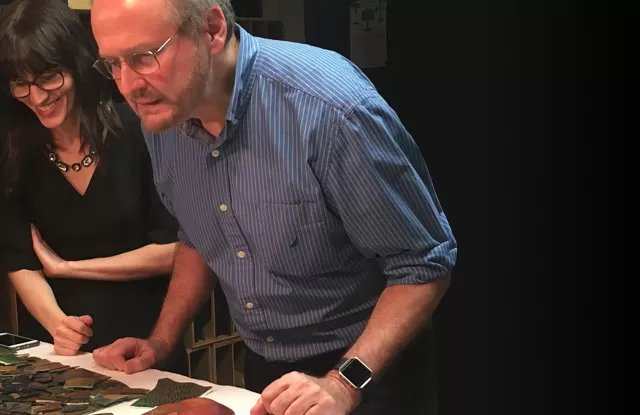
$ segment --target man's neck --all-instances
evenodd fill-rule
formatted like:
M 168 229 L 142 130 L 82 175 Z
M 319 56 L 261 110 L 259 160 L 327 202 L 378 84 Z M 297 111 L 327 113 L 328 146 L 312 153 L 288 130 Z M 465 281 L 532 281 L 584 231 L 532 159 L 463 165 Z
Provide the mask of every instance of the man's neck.
M 204 99 L 204 103 L 198 107 L 194 113 L 194 117 L 200 120 L 204 128 L 211 134 L 217 137 L 223 129 L 226 123 L 226 117 L 233 92 L 235 80 L 235 73 L 238 55 L 239 40 L 234 35 L 230 40 L 223 53 L 218 56 L 215 63 L 216 67 L 213 82 L 208 96 Z

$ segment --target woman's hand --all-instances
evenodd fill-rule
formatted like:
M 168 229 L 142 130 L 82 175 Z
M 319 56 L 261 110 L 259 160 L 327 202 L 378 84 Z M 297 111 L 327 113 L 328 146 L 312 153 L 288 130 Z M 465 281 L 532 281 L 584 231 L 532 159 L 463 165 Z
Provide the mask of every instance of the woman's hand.
M 52 334 L 54 343 L 54 352 L 60 355 L 72 356 L 77 354 L 81 346 L 88 342 L 93 333 L 90 327 L 93 322 L 92 317 L 85 315 L 80 317 L 68 316 L 63 319 Z
M 68 262 L 59 257 L 42 238 L 39 232 L 35 226 L 31 225 L 32 244 L 35 252 L 42 265 L 45 276 L 50 277 L 58 277 L 68 275 Z

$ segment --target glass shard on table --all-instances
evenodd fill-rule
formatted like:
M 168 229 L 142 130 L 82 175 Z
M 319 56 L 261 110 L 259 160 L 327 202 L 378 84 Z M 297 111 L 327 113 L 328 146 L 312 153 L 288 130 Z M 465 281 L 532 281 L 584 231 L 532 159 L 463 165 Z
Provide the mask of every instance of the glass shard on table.
M 111 379 L 107 376 L 81 368 L 68 366 L 61 363 L 26 355 L 17 356 L 12 353 L 2 352 L 3 361 L 17 361 L 12 364 L 4 364 L 0 366 L 0 415 L 87 415 L 103 410 L 109 406 L 124 400 L 136 399 L 147 390 L 139 390 L 129 389 L 127 384 Z M 129 393 L 108 394 L 104 393 L 107 388 L 117 388 L 118 392 L 126 391 Z M 95 396 L 101 396 L 96 401 Z
M 72 392 L 71 392 L 58 395 L 58 399 L 62 401 L 67 401 L 88 400 L 90 397 L 92 392 L 88 390 L 80 390 Z
M 48 385 L 38 382 L 31 382 L 29 385 L 32 390 L 46 390 L 48 389 Z
M 45 384 L 53 381 L 54 377 L 53 378 L 53 374 L 46 372 L 39 372 L 41 373 L 36 373 L 33 377 L 33 381 Z
M 46 359 L 44 359 L 36 357 L 29 357 L 31 358 L 27 358 L 27 361 L 32 364 L 31 365 L 35 367 L 44 365 L 49 364 L 53 363 L 52 362 Z
M 18 370 L 18 366 L 16 365 L 1 365 L 0 368 L 0 373 L 5 373 L 14 372 Z
M 140 396 L 134 395 L 125 395 L 107 394 L 103 394 L 104 398 L 112 400 L 131 400 L 136 399 Z
M 65 382 L 71 379 L 76 378 L 95 378 L 97 383 L 101 381 L 109 379 L 109 376 L 103 375 L 98 373 L 92 372 L 86 369 L 80 368 L 70 369 L 65 371 L 59 375 L 59 379 Z
M 202 386 L 195 383 L 187 382 L 176 382 L 168 378 L 162 378 L 157 382 L 156 387 L 147 394 L 132 404 L 132 406 L 141 407 L 153 407 L 165 404 L 174 403 L 191 398 L 195 398 L 200 396 L 211 388 L 210 386 Z
M 0 365 L 14 365 L 20 363 L 22 363 L 22 359 L 19 358 L 12 354 L 3 354 L 1 355 L 0 356 Z
M 8 412 L 12 414 L 20 414 L 31 415 L 31 405 L 27 403 L 11 402 L 8 402 L 0 404 L 0 411 L 4 411 Z
M 91 403 L 94 404 L 99 405 L 104 407 L 113 405 L 130 399 L 129 395 L 104 395 L 100 394 L 91 398 Z
M 110 387 L 105 390 L 105 394 L 126 395 L 143 395 L 149 392 L 149 389 L 135 388 L 129 388 L 125 386 L 117 386 L 115 387 Z M 105 385 L 100 385 L 103 386 Z
M 48 404 L 36 406 L 32 406 L 31 410 L 31 414 L 33 415 L 50 412 L 61 410 L 62 406 L 60 403 L 48 403 Z
M 38 365 L 33 367 L 33 371 L 37 373 L 40 372 L 47 372 L 57 370 L 70 368 L 69 367 L 58 362 L 52 362 L 54 363 L 49 363 L 41 365 Z
M 80 378 L 73 378 L 66 381 L 63 388 L 76 389 L 93 389 L 96 383 L 96 377 L 82 377 Z
M 82 411 L 86 410 L 89 406 L 85 404 L 83 405 L 67 405 L 62 408 L 62 412 L 65 413 L 70 413 Z

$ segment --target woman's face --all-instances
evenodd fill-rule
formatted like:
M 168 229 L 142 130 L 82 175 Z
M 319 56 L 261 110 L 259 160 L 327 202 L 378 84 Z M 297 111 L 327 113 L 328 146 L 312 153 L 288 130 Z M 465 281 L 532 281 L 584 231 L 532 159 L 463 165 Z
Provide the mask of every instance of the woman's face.
M 73 109 L 75 88 L 72 76 L 67 70 L 62 69 L 48 71 L 37 75 L 27 74 L 21 78 L 15 79 L 10 82 L 11 93 L 20 101 L 34 112 L 45 127 L 49 129 L 55 129 L 60 127 L 71 118 L 70 115 Z

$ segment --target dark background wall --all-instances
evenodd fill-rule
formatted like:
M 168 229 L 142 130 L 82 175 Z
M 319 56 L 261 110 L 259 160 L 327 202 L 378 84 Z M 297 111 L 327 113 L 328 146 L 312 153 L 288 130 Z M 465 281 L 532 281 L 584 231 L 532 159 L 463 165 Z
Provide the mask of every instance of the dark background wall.
M 455 5 L 448 2 L 404 2 L 391 0 L 387 6 L 388 67 L 364 70 L 399 115 L 419 145 L 430 169 L 439 197 L 459 243 L 459 259 L 455 269 L 451 288 L 434 317 L 437 345 L 439 380 L 440 408 L 442 414 L 484 413 L 488 408 L 488 282 L 490 278 L 489 211 L 488 155 L 489 147 L 487 79 L 487 32 L 484 21 L 474 16 L 471 10 L 457 12 Z M 338 51 L 349 57 L 349 1 L 335 0 L 315 1 L 307 0 L 305 4 L 305 42 Z
M 622 202 L 624 133 L 623 6 L 584 1 L 541 2 L 537 1 L 459 0 L 389 1 L 387 8 L 388 67 L 365 71 L 397 112 L 419 145 L 432 173 L 438 194 L 459 242 L 459 256 L 450 290 L 434 317 L 438 345 L 440 414 L 548 414 L 588 409 L 610 413 L 624 404 L 617 371 L 622 369 L 623 280 L 618 278 L 623 268 L 623 213 Z M 305 42 L 335 50 L 349 57 L 349 0 L 305 0 Z M 606 353 L 613 346 L 617 352 Z

